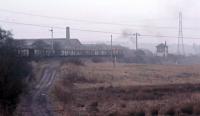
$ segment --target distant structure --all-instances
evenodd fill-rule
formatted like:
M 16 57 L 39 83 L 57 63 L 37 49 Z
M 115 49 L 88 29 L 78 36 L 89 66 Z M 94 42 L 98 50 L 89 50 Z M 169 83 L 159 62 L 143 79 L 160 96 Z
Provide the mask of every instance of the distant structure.
M 76 49 L 81 47 L 81 43 L 78 39 L 74 39 L 58 38 L 53 38 L 55 39 L 47 38 L 38 38 L 36 39 L 18 39 L 16 40 L 20 42 L 25 45 L 22 45 L 24 49 L 25 48 L 33 48 L 34 50 L 35 46 L 35 43 L 39 42 L 39 41 L 44 43 L 47 44 L 43 46 L 45 50 L 46 49 L 50 49 L 52 48 L 51 45 L 53 40 L 53 44 L 54 48 L 53 46 L 54 49 L 58 49 L 59 46 L 59 49 Z
M 35 46 L 36 43 L 43 44 L 44 49 L 52 49 L 52 45 L 54 49 L 78 49 L 80 48 L 82 44 L 81 43 L 78 39 L 74 39 L 70 38 L 70 28 L 68 27 L 66 27 L 66 38 L 45 38 L 29 39 L 30 38 L 24 39 L 15 39 L 20 43 L 22 44 L 20 45 L 24 48 L 35 48 L 36 44 Z
M 168 56 L 168 47 L 166 43 L 165 41 L 165 43 L 161 43 L 156 46 L 157 52 L 156 50 L 156 55 L 161 57 L 165 57 Z
M 47 38 L 29 39 L 16 39 L 16 40 L 18 47 L 17 51 L 20 56 L 29 57 L 66 57 L 70 56 L 77 57 L 83 57 L 90 56 L 88 57 L 97 56 L 103 56 L 110 57 L 112 53 L 113 54 L 116 56 L 121 56 L 123 55 L 123 51 L 125 48 L 118 45 L 112 46 L 112 50 L 110 46 L 111 45 L 101 44 L 81 44 L 81 43 L 78 39 L 74 39 L 70 38 L 70 29 L 68 26 L 66 29 L 66 38 L 54 38 L 53 35 L 53 28 L 50 30 L 52 35 L 51 38 Z
M 111 50 L 110 45 L 102 44 L 82 44 L 79 40 L 79 39 L 70 38 L 70 28 L 68 27 L 66 27 L 66 38 L 40 38 L 32 39 L 28 38 L 24 39 L 16 39 L 20 45 L 21 48 L 36 49 L 50 49 L 54 48 L 54 50 L 58 50 L 59 49 L 64 50 L 69 49 L 73 50 L 77 49 L 82 50 Z M 115 45 L 114 44 L 113 49 L 123 49 L 123 47 Z
M 185 51 L 183 39 L 183 35 L 182 24 L 182 12 L 179 12 L 179 29 L 178 38 L 177 51 L 178 56 L 179 55 L 183 55 L 184 56 L 185 55 Z

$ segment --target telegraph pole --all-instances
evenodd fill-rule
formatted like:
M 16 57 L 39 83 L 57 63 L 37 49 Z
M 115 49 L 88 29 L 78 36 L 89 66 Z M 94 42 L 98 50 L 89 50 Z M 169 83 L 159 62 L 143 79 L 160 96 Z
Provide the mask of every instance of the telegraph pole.
M 113 62 L 113 52 L 112 39 L 112 34 L 111 36 L 111 41 L 110 39 L 111 44 L 110 42 L 111 48 L 111 58 Z
M 111 37 L 111 58 L 113 65 L 113 67 L 115 67 L 116 57 L 116 55 L 114 60 L 113 56 L 113 47 L 112 38 L 112 34 Z
M 54 45 L 53 36 L 53 31 L 54 33 L 53 27 L 49 30 L 51 33 L 52 45 L 52 51 L 54 49 Z
M 135 36 L 136 40 L 136 50 L 138 50 L 138 36 L 140 36 L 140 34 L 138 33 L 134 33 L 136 34 L 132 34 Z

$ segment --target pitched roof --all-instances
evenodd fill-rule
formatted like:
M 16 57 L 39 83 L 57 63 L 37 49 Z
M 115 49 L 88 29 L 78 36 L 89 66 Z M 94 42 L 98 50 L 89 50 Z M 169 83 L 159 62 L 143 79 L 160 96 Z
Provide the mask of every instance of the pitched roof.
M 77 39 L 73 39 L 59 38 L 52 38 L 54 39 L 48 38 L 40 38 L 36 39 L 14 39 L 18 41 L 23 41 L 26 45 L 27 46 L 31 47 L 32 44 L 37 41 L 40 40 L 44 41 L 46 43 L 51 45 L 52 41 L 55 43 L 59 43 L 60 47 L 64 49 L 69 48 L 76 48 L 81 46 L 81 42 Z

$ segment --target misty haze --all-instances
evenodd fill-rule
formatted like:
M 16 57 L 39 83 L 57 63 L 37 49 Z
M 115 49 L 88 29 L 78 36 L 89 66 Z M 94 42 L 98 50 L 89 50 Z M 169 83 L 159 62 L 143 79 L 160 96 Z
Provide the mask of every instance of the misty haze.
M 200 35 L 198 31 L 200 30 L 199 13 L 200 1 L 196 0 L 58 0 L 5 0 L 0 1 L 0 116 L 200 116 Z

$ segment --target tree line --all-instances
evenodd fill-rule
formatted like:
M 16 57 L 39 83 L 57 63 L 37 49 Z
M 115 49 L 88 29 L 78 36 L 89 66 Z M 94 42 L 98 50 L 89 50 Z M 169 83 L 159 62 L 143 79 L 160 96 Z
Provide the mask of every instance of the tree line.
M 17 49 L 18 47 L 18 46 L 17 42 L 13 39 L 12 34 L 11 32 L 0 28 L 0 115 L 7 116 L 12 116 L 17 106 L 21 94 L 24 93 L 26 86 L 25 80 L 31 72 L 31 67 L 27 59 L 22 58 L 17 55 L 16 47 Z

